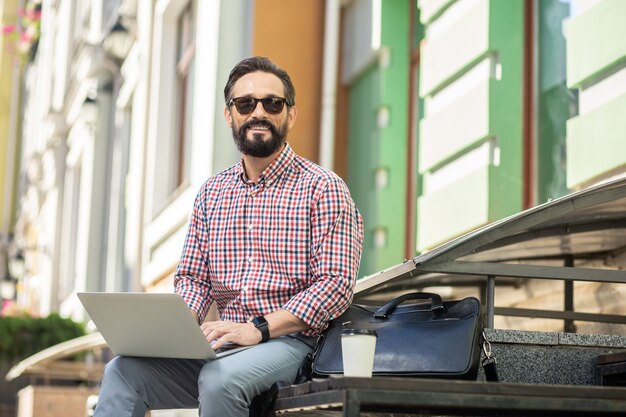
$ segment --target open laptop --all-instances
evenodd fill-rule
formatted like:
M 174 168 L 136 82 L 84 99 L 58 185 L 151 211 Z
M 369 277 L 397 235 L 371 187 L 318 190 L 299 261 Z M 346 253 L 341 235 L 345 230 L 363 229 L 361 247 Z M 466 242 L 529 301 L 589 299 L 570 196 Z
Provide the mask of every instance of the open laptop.
M 213 359 L 247 348 L 235 346 L 216 352 L 211 346 L 181 296 L 177 294 L 145 293 L 106 293 L 86 292 L 78 294 L 79 299 L 112 351 L 117 355 L 126 356 L 198 359 Z

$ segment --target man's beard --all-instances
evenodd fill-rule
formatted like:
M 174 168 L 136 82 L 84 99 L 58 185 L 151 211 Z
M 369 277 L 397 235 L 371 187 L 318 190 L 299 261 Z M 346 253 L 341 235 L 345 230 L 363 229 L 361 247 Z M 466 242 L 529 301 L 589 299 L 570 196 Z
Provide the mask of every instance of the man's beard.
M 237 130 L 236 126 L 232 126 L 232 134 L 236 145 L 238 149 L 242 154 L 254 157 L 264 158 L 270 156 L 284 145 L 288 131 L 288 127 L 285 123 L 279 131 L 271 122 L 264 120 L 252 120 L 242 124 Z M 252 139 L 247 139 L 247 132 L 251 126 L 267 126 L 271 135 L 269 139 L 264 140 L 262 134 L 253 134 Z

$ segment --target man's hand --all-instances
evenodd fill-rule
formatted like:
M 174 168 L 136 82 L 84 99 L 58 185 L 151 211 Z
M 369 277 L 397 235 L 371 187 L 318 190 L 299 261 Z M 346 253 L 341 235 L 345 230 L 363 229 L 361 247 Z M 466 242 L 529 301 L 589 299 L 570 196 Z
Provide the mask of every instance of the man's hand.
M 243 323 L 239 323 L 227 321 L 208 321 L 201 324 L 201 328 L 208 341 L 211 342 L 214 349 L 218 349 L 227 343 L 232 343 L 243 346 L 255 345 L 261 342 L 262 338 L 261 331 L 249 322 Z M 264 316 L 268 322 L 270 337 L 274 338 L 301 331 L 308 329 L 308 325 L 284 309 L 279 309 Z
M 212 321 L 201 324 L 201 328 L 208 341 L 211 342 L 214 349 L 218 349 L 227 343 L 232 343 L 243 346 L 246 346 L 258 344 L 262 339 L 261 332 L 253 324 L 248 322 L 244 323 L 238 323 L 226 321 Z

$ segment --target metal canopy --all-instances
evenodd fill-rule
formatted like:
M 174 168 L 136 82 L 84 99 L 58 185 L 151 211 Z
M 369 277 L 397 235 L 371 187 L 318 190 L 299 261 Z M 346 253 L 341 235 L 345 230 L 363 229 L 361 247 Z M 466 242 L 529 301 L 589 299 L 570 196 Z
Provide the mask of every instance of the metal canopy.
M 461 283 L 473 277 L 479 276 L 552 279 L 626 283 L 626 272 L 621 270 L 566 267 L 562 259 L 571 260 L 603 255 L 626 247 L 626 177 L 573 193 L 490 224 L 453 240 L 403 263 L 364 278 L 357 281 L 356 298 L 361 298 L 373 292 L 380 293 L 419 286 L 422 282 L 434 284 L 439 280 L 443 284 L 452 282 Z
M 58 377 L 61 379 L 68 379 L 79 380 L 83 379 L 94 380 L 100 380 L 102 375 L 103 365 L 95 362 L 71 362 L 72 366 L 61 364 L 68 361 L 61 360 L 76 354 L 91 350 L 97 350 L 105 348 L 107 344 L 99 332 L 97 332 L 69 340 L 47 348 L 24 359 L 13 366 L 7 373 L 5 377 L 6 381 L 11 381 L 24 374 L 47 377 Z

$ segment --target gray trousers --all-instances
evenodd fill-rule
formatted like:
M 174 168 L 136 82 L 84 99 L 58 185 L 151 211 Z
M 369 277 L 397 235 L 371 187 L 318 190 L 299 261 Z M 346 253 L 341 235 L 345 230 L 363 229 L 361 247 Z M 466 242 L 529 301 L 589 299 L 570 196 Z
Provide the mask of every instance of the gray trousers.
M 116 357 L 106 366 L 94 417 L 143 417 L 148 409 L 199 408 L 199 417 L 246 417 L 250 414 L 248 408 L 253 398 L 270 388 L 273 383 L 281 380 L 293 382 L 301 362 L 311 350 L 310 343 L 287 336 L 268 341 L 245 350 L 210 361 L 200 360 L 126 357 Z

